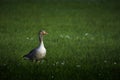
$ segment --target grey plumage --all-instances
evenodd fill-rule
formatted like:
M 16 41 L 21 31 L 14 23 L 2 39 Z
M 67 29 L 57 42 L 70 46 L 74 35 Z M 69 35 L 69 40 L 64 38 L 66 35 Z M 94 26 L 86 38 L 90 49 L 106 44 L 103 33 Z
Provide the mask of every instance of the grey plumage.
M 34 61 L 39 61 L 44 58 L 46 54 L 46 50 L 43 43 L 43 35 L 47 34 L 47 32 L 43 31 L 41 31 L 39 37 L 40 43 L 39 47 L 36 48 L 32 50 L 27 54 L 23 56 L 25 60 L 26 59 L 33 61 L 36 60 Z
M 28 54 L 23 56 L 24 58 L 25 59 L 34 60 L 36 51 L 36 49 L 32 49 L 34 50 L 31 50 Z

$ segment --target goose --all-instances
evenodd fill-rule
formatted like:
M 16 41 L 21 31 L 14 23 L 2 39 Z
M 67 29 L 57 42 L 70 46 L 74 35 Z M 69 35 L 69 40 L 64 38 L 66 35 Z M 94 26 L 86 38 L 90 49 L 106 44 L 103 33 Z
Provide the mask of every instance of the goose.
M 39 32 L 39 39 L 40 43 L 38 47 L 33 49 L 34 50 L 32 50 L 27 54 L 23 56 L 25 60 L 26 59 L 33 61 L 37 61 L 35 62 L 40 61 L 44 58 L 45 58 L 46 54 L 46 49 L 43 42 L 43 36 L 47 34 L 49 34 L 45 31 L 43 30 Z

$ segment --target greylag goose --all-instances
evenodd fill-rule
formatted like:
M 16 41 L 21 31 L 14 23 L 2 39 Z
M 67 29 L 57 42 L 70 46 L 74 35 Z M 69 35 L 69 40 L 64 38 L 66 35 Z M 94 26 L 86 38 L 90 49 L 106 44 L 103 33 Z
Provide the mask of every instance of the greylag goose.
M 23 56 L 25 60 L 26 59 L 33 61 L 39 61 L 43 59 L 45 57 L 46 53 L 46 48 L 44 47 L 43 38 L 44 35 L 49 34 L 43 30 L 41 32 L 40 30 L 39 37 L 40 45 L 36 48 L 32 50 L 26 55 Z

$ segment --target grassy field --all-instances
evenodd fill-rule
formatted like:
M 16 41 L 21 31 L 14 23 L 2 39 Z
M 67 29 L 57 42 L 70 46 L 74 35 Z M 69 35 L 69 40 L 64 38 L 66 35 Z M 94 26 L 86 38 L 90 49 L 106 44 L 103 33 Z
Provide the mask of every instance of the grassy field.
M 104 0 L 65 0 L 58 1 L 56 0 L 42 0 L 44 1 L 35 0 L 37 1 L 31 0 L 28 2 L 27 0 L 23 1 L 14 0 L 8 1 L 10 0 L 1 0 L 0 3 L 0 80 L 25 80 L 23 79 L 30 80 L 120 80 L 120 4 L 119 6 L 120 1 Z M 38 32 L 42 29 L 46 30 L 49 34 L 44 37 L 44 43 L 47 50 L 47 54 L 46 57 L 48 61 L 43 61 L 40 63 L 33 63 L 23 59 L 22 56 L 26 54 L 31 50 L 39 45 L 38 36 Z

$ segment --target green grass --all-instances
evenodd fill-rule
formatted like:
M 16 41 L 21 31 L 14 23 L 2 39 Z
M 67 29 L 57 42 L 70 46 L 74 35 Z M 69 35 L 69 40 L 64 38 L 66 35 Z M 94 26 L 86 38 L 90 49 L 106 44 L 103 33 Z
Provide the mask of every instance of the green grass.
M 12 80 L 19 80 L 23 79 L 30 80 L 120 80 L 120 45 L 119 40 L 120 42 L 120 35 L 119 37 L 120 31 L 120 7 L 119 2 L 112 1 L 104 1 L 100 0 L 96 1 L 84 1 L 80 0 L 71 1 L 73 0 L 67 1 L 68 0 L 54 1 L 56 0 L 50 2 L 49 0 L 43 1 L 26 1 L 22 2 L 12 0 L 11 2 L 6 0 L 6 1 L 2 0 L 0 4 L 0 79 L 3 80 L 7 79 Z M 22 56 L 28 53 L 28 52 L 39 45 L 38 36 L 38 32 L 42 29 L 46 30 L 49 34 L 44 37 L 44 43 L 47 50 L 46 58 L 49 60 L 38 64 L 27 61 L 22 58 Z

